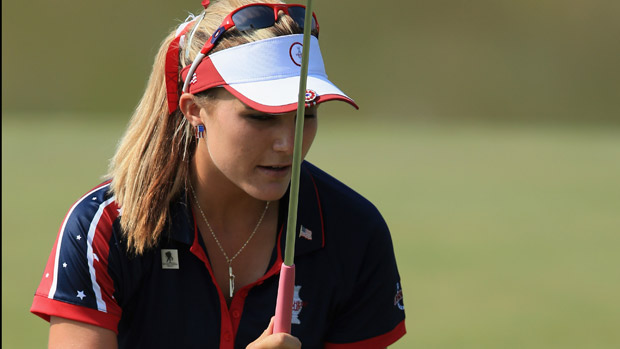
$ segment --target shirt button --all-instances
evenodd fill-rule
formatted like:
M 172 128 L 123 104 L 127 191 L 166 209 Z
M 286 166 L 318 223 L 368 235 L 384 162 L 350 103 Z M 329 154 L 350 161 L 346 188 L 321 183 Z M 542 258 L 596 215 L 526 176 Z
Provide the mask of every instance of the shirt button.
M 241 313 L 239 310 L 233 310 L 232 315 L 234 318 L 238 319 L 240 317 Z

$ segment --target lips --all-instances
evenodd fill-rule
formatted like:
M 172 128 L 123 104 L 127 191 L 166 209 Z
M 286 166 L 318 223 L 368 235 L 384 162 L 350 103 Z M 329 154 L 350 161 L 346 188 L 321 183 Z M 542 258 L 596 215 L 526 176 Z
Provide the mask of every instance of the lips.
M 288 175 L 289 172 L 291 168 L 291 165 L 268 165 L 264 166 L 258 166 L 259 169 L 264 173 L 271 176 L 279 177 Z

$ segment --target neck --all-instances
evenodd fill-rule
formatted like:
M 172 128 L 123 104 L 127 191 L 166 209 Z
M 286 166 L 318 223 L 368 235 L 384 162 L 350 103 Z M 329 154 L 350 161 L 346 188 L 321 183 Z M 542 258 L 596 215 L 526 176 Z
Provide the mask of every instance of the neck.
M 244 191 L 233 183 L 210 161 L 200 159 L 209 159 L 207 154 L 198 154 L 201 150 L 204 151 L 204 147 L 199 147 L 190 170 L 191 175 L 190 180 L 195 191 L 201 209 L 205 212 L 210 223 L 214 228 L 219 227 L 230 226 L 231 222 L 241 223 L 247 219 L 249 223 L 255 220 L 265 208 L 266 202 L 255 198 L 249 195 Z

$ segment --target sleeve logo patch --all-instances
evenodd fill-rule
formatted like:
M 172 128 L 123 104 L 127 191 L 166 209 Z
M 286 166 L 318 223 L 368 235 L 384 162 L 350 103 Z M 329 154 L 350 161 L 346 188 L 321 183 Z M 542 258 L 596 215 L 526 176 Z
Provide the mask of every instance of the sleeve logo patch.
M 293 307 L 292 314 L 292 318 L 291 323 L 294 324 L 301 324 L 301 322 L 299 318 L 299 315 L 302 310 L 304 303 L 301 299 L 299 295 L 300 290 L 302 286 L 298 286 L 296 285 L 294 289 Z
M 161 252 L 162 265 L 162 269 L 179 269 L 178 252 L 178 250 L 174 249 L 162 249 Z
M 397 282 L 396 285 L 396 294 L 394 298 L 394 306 L 397 306 L 400 310 L 404 310 L 403 296 L 402 289 L 399 282 Z

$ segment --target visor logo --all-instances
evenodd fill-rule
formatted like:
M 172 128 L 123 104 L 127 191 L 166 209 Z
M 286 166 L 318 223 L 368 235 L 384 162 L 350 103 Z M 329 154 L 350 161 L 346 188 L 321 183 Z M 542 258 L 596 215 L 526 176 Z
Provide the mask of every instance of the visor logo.
M 305 105 L 306 107 L 310 107 L 316 105 L 317 101 L 316 102 L 317 97 L 317 93 L 313 90 L 309 89 L 307 89 L 305 95 Z M 310 232 L 310 236 L 309 240 L 311 240 L 311 230 Z M 304 236 L 303 235 L 300 232 L 300 236 Z M 302 225 L 302 232 L 304 228 Z M 306 236 L 305 235 L 304 237 L 308 238 Z
M 300 42 L 296 42 L 291 45 L 291 46 L 289 50 L 289 54 L 291 59 L 295 65 L 300 66 L 301 66 L 302 58 L 302 52 L 303 46 Z

